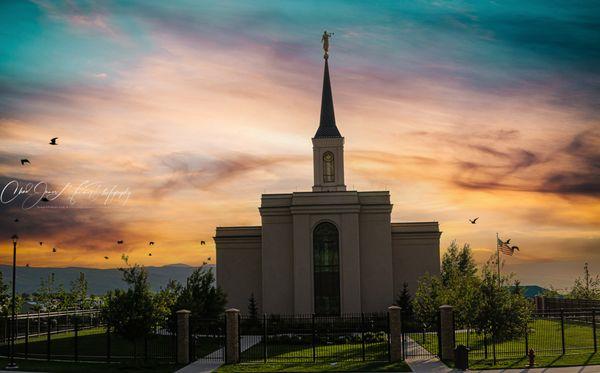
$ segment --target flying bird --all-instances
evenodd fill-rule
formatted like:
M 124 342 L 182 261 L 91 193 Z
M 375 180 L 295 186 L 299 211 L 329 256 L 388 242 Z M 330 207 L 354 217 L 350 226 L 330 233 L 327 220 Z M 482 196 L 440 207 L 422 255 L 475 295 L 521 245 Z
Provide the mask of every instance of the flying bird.
M 211 257 L 208 257 L 207 260 L 210 261 L 211 259 Z
M 108 256 L 104 256 L 104 259 L 108 260 L 110 258 Z
M 57 251 L 58 250 L 54 247 L 52 250 L 53 253 L 56 253 Z
M 25 163 L 31 164 L 29 160 L 27 159 L 22 159 L 20 160 L 21 164 L 21 165 L 25 165 Z
M 40 240 L 39 245 L 42 246 L 43 244 L 42 240 L 41 242 Z
M 151 241 L 150 240 L 149 245 L 154 245 L 154 243 L 155 242 Z
M 17 217 L 15 220 L 14 218 L 14 222 L 19 222 L 19 220 Z
M 118 239 L 117 244 L 123 244 L 124 241 L 123 240 L 119 240 Z
M 476 224 L 476 221 L 480 218 L 478 217 L 474 219 L 469 219 L 469 222 L 472 224 Z
M 201 245 L 205 245 L 205 241 L 201 241 Z
M 41 201 L 42 200 L 44 202 L 49 202 L 49 201 L 46 197 L 42 197 Z
M 27 262 L 26 267 L 30 267 L 29 262 L 28 264 Z
M 148 253 L 148 256 L 152 256 L 152 253 Z
M 49 144 L 52 145 L 58 145 L 56 142 L 56 140 L 59 138 L 55 137 L 51 139 Z

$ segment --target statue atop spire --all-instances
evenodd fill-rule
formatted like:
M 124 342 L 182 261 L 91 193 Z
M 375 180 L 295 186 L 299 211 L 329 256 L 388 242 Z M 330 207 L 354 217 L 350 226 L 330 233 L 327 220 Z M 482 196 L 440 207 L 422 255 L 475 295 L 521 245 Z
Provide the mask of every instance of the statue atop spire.
M 328 59 L 329 43 L 329 41 L 330 37 L 334 35 L 334 33 L 329 33 L 325 30 L 322 36 L 322 40 L 321 41 L 323 44 L 324 55 L 324 59 Z

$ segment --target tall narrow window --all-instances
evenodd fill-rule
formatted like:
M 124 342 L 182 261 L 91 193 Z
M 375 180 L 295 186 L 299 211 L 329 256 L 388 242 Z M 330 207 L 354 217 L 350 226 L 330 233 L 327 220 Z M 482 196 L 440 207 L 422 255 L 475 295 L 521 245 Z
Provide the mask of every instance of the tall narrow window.
M 323 222 L 316 226 L 313 233 L 314 282 L 314 310 L 315 314 L 326 315 L 340 315 L 340 286 L 339 263 L 339 236 L 337 228 L 334 224 L 327 222 Z
M 334 182 L 335 180 L 335 170 L 334 157 L 333 153 L 328 151 L 324 153 L 323 158 L 323 174 L 324 182 Z

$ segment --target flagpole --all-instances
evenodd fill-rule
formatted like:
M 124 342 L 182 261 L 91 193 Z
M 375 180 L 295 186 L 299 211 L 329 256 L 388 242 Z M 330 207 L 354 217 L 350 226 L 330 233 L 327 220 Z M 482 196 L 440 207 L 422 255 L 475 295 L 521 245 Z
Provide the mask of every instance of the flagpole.
M 498 280 L 499 288 L 501 287 L 500 272 L 500 255 L 498 241 L 499 243 L 499 238 L 498 233 L 496 234 L 497 238 L 496 244 L 497 248 L 497 268 Z

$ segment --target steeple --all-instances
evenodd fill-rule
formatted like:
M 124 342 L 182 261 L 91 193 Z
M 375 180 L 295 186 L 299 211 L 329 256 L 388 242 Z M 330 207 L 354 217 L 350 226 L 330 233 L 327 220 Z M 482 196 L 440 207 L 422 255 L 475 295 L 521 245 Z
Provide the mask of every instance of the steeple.
M 313 192 L 335 192 L 346 191 L 346 186 L 344 182 L 344 139 L 336 126 L 334 112 L 332 93 L 329 72 L 328 61 L 329 39 L 333 34 L 325 31 L 322 38 L 324 52 L 324 72 L 321 111 L 320 122 L 319 127 L 315 135 L 312 139 L 313 147 L 313 163 L 314 179 Z
M 333 101 L 328 64 L 328 56 L 325 55 L 324 75 L 323 84 L 321 110 L 319 127 L 314 137 L 317 138 L 342 137 L 336 125 L 334 111 Z

